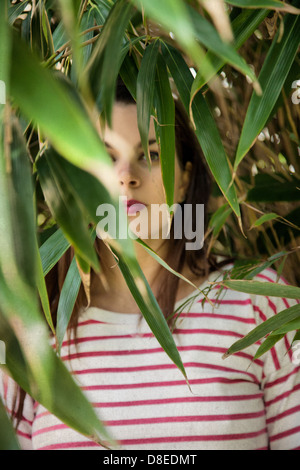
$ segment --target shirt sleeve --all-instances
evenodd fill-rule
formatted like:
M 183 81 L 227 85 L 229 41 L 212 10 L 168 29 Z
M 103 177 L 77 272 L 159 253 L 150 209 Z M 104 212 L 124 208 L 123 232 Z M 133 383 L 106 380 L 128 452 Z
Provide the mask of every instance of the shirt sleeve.
M 264 361 L 264 366 L 262 382 L 262 387 L 264 394 L 266 417 L 269 439 L 269 446 L 270 450 L 300 450 L 300 342 L 293 344 L 293 339 L 296 332 L 292 331 L 279 340 L 270 350 L 261 357 Z M 300 302 L 292 299 L 284 299 L 277 297 L 270 297 L 256 296 L 256 303 L 254 307 L 257 321 L 257 323 L 261 323 L 276 314 Z M 268 272 L 261 275 L 257 280 L 273 282 L 277 281 L 276 277 L 276 273 L 268 270 Z M 278 282 L 285 284 L 287 283 L 281 278 Z M 263 276 L 268 279 L 262 279 Z
M 21 448 L 21 450 L 32 450 L 32 426 L 34 414 L 34 401 L 30 396 L 26 394 L 24 401 L 23 411 L 21 419 L 17 428 L 15 432 Z M 4 372 L 3 368 L 0 367 L 0 396 L 6 409 L 8 415 L 10 418 L 16 397 L 18 401 L 18 395 L 16 395 L 17 385 L 12 379 L 9 375 Z M 16 424 L 16 418 L 14 418 L 13 423 L 14 429 Z

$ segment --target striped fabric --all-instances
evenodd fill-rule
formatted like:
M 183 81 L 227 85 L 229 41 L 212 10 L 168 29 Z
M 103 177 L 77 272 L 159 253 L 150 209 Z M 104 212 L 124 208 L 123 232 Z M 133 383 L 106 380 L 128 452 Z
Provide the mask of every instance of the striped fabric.
M 297 365 L 287 337 L 278 342 L 274 348 L 253 363 L 252 358 L 259 344 L 254 345 L 224 360 L 222 356 L 231 344 L 246 334 L 258 324 L 296 302 L 284 299 L 264 297 L 235 292 L 227 289 L 221 292 L 215 287 L 209 294 L 210 302 L 200 296 L 191 304 L 186 305 L 177 321 L 174 336 L 188 376 L 190 389 L 179 371 L 164 352 L 140 315 L 115 313 L 92 307 L 82 314 L 78 329 L 78 344 L 64 340 L 62 352 L 62 358 L 78 382 L 122 449 L 129 450 L 188 450 L 231 449 L 236 450 L 275 449 L 300 449 L 300 370 Z M 103 449 L 68 427 L 27 395 L 25 403 L 23 419 L 18 428 L 18 435 L 23 449 L 51 450 L 62 449 Z M 8 412 L 11 406 L 13 386 L 11 379 L 3 376 L 1 393 L 4 397 Z M 255 278 L 261 281 L 276 281 L 276 273 L 268 269 Z M 216 280 L 216 272 L 208 280 Z M 209 286 L 207 282 L 200 287 Z

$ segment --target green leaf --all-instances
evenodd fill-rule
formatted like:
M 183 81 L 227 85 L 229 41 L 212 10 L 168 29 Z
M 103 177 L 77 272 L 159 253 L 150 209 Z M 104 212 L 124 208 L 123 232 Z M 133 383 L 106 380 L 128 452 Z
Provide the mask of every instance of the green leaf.
M 36 284 L 41 302 L 44 314 L 47 322 L 52 332 L 55 336 L 55 326 L 54 328 L 50 307 L 48 294 L 44 276 L 42 262 L 37 242 L 36 243 Z
M 255 328 L 243 338 L 234 343 L 227 351 L 222 358 L 225 358 L 253 344 L 259 340 L 272 331 L 277 329 L 286 323 L 300 316 L 300 304 L 298 304 L 293 306 L 278 313 L 273 317 L 270 318 Z
M 263 342 L 259 347 L 256 352 L 253 358 L 253 360 L 254 360 L 260 357 L 268 351 L 280 340 L 285 336 L 284 334 L 274 335 L 271 333 Z
M 52 269 L 66 251 L 69 248 L 70 244 L 65 237 L 61 229 L 59 229 L 49 237 L 43 244 L 39 249 L 42 265 L 44 276 Z
M 255 177 L 254 182 L 254 187 L 249 190 L 247 194 L 247 201 L 254 202 L 267 202 L 282 201 L 287 202 L 300 200 L 300 180 L 297 178 L 292 176 L 289 182 L 280 175 L 274 174 L 274 177 L 270 175 L 266 174 L 262 174 L 258 173 Z M 281 178 L 278 181 L 277 177 Z
M 227 158 L 216 124 L 205 100 L 201 93 L 197 93 L 193 102 L 193 111 L 194 121 L 196 126 L 195 133 L 202 148 L 205 157 L 208 164 L 217 183 L 236 215 L 240 218 L 240 210 L 234 186 L 232 183 L 232 177 Z M 186 63 L 180 53 L 175 48 L 162 42 L 162 54 L 166 61 L 167 65 L 174 80 L 184 106 L 187 112 L 189 111 L 190 93 L 193 81 L 193 77 Z
M 281 335 L 285 336 L 284 335 L 289 332 L 292 331 L 300 329 L 300 315 L 299 318 L 294 319 L 288 322 L 284 325 L 279 328 L 278 328 L 271 333 L 270 332 L 270 336 Z
M 253 84 L 257 93 L 261 93 L 260 87 L 254 72 L 246 62 L 237 52 L 234 46 L 223 41 L 212 24 L 190 6 L 190 18 L 196 32 L 197 39 L 210 51 L 217 55 L 224 63 L 228 63 L 245 75 L 247 75 L 253 82 Z M 203 68 L 204 64 L 202 64 L 197 73 L 191 89 L 191 97 L 199 90 L 203 83 Z M 210 63 L 210 55 L 205 55 L 205 62 Z
M 164 0 L 163 2 L 159 0 L 132 0 L 139 10 L 165 28 L 169 34 L 170 30 L 175 37 L 177 42 L 180 44 L 189 57 L 200 67 L 204 57 L 204 51 L 197 41 L 195 32 L 192 25 L 187 7 L 182 0 Z M 202 73 L 206 76 L 204 69 Z
M 156 83 L 156 106 L 158 123 L 157 124 L 157 131 L 159 138 L 162 177 L 166 195 L 166 202 L 169 207 L 173 206 L 174 200 L 175 159 L 175 106 L 169 82 L 169 78 L 165 63 L 161 55 L 159 53 L 156 69 L 157 78 Z
M 239 164 L 254 143 L 257 136 L 261 131 L 265 125 L 274 107 L 299 47 L 300 35 L 300 16 L 295 16 L 287 14 L 284 19 L 284 33 L 279 43 L 278 40 L 279 30 L 274 38 L 270 49 L 265 60 L 259 75 L 259 81 L 263 90 L 262 96 L 259 96 L 254 93 L 252 94 L 244 122 L 242 131 L 237 150 L 234 167 L 235 172 Z
M 30 120 L 34 120 L 40 127 L 42 131 L 50 140 L 53 145 L 63 156 L 74 164 L 94 174 L 113 190 L 112 182 L 108 183 L 113 174 L 111 161 L 97 132 L 83 108 L 77 100 L 73 99 L 53 74 L 48 70 L 42 67 L 18 36 L 14 35 L 12 55 L 14 59 L 11 63 L 11 94 L 22 111 Z M 20 75 L 24 78 L 19 80 Z
M 0 450 L 21 450 L 14 430 L 12 424 L 7 415 L 6 410 L 0 397 L 0 424 L 1 422 L 0 431 Z M 0 369 L 1 371 L 1 366 Z
M 32 175 L 31 168 L 29 164 L 29 157 L 24 139 L 17 119 L 12 117 L 11 125 L 12 139 L 10 154 L 10 161 L 11 169 L 7 176 L 8 180 L 8 190 L 10 202 L 11 218 L 11 222 L 13 229 L 13 238 L 15 255 L 18 261 L 19 272 L 23 275 L 23 279 L 34 288 L 36 280 L 36 240 L 35 217 L 33 203 L 33 194 Z
M 270 282 L 265 282 L 249 280 L 222 280 L 222 285 L 234 290 L 241 292 L 245 292 L 251 294 L 280 297 L 285 298 L 300 299 L 300 288 L 293 286 Z
M 136 93 L 137 79 L 139 71 L 135 62 L 132 56 L 133 55 L 127 54 L 123 61 L 122 65 L 120 69 L 120 75 L 122 80 L 131 94 L 134 99 L 135 101 L 136 99 Z
M 53 158 L 46 151 L 43 156 L 38 161 L 36 166 L 45 198 L 53 215 L 62 229 L 66 238 L 74 247 L 75 251 L 97 271 L 99 268 L 99 264 L 88 229 L 88 220 L 86 215 L 81 209 L 81 203 L 78 199 L 78 195 L 74 193 L 70 184 L 68 184 L 68 176 L 58 164 L 57 160 Z
M 14 22 L 18 17 L 18 16 L 22 14 L 25 9 L 27 5 L 29 0 L 23 0 L 22 2 L 16 5 L 11 5 L 8 9 L 8 20 L 10 24 L 13 24 Z
M 135 240 L 142 246 L 143 246 L 146 251 L 162 266 L 170 272 L 184 281 L 191 285 L 195 290 L 199 290 L 200 293 L 202 291 L 192 282 L 184 276 L 170 267 L 157 253 L 142 240 L 140 239 Z
M 254 222 L 253 227 L 257 227 L 268 221 L 273 220 L 279 217 L 280 216 L 275 213 L 267 213 L 269 214 L 265 214 L 260 217 Z
M 84 214 L 88 221 L 97 224 L 99 221 L 99 217 L 97 214 L 97 208 L 103 204 L 108 204 L 109 209 L 114 210 L 116 225 L 115 229 L 116 234 L 110 233 L 109 243 L 113 244 L 119 251 L 127 254 L 129 258 L 135 258 L 135 254 L 132 241 L 127 235 L 127 218 L 125 208 L 120 200 L 112 196 L 106 188 L 92 175 L 87 172 L 76 167 L 56 153 L 52 148 L 47 149 L 47 160 L 54 164 L 59 174 L 65 175 L 65 182 L 68 182 L 69 189 L 73 195 L 74 199 L 79 210 Z M 85 257 L 79 254 L 84 260 Z M 111 231 L 114 232 L 114 226 Z M 116 238 L 113 238 L 115 234 Z
M 253 11 L 249 10 L 243 10 L 239 15 L 232 20 L 231 26 L 234 37 L 233 47 L 237 50 L 239 49 L 258 27 L 267 15 L 269 11 L 267 10 L 257 10 Z M 214 76 L 223 66 L 226 62 L 226 60 L 221 58 L 220 56 L 213 53 L 211 49 L 207 53 L 207 59 L 210 61 L 213 73 L 205 79 L 199 70 L 197 81 L 198 89 L 202 88 L 208 80 Z
M 291 5 L 278 0 L 224 0 L 229 4 L 242 8 L 265 8 L 275 10 L 283 11 L 294 14 L 300 14 L 300 9 L 296 8 Z
M 209 223 L 209 227 L 213 229 L 213 235 L 214 237 L 218 236 L 218 235 L 225 223 L 227 219 L 230 215 L 232 212 L 232 208 L 228 206 L 227 202 L 225 204 L 218 208 L 214 214 L 210 217 Z
M 133 12 L 132 4 L 124 0 L 119 0 L 112 8 L 99 38 L 95 46 L 90 60 L 87 66 L 87 70 L 93 91 L 94 97 L 98 97 L 99 92 L 101 91 L 100 101 L 106 118 L 109 125 L 111 126 L 111 117 L 115 94 L 115 86 L 122 60 L 122 45 L 126 29 Z
M 154 84 L 156 64 L 159 48 L 159 42 L 157 39 L 147 47 L 143 56 L 138 74 L 136 86 L 137 117 L 142 146 L 150 166 L 150 158 L 148 144 L 148 139 L 150 122 L 150 118 L 152 111 L 154 92 Z
M 1 334 L 6 346 L 6 363 L 5 368 L 13 379 L 17 383 L 34 399 L 67 425 L 101 445 L 103 440 L 109 441 L 113 446 L 113 441 L 97 416 L 92 406 L 74 380 L 70 373 L 49 344 L 48 334 L 37 309 L 24 291 L 18 290 L 18 298 L 3 282 L 0 294 L 1 299 L 0 324 Z M 25 327 L 23 331 L 19 331 L 17 338 L 9 322 L 10 318 L 9 311 L 13 311 L 14 315 L 18 315 L 19 326 Z M 32 374 L 32 366 L 35 362 L 41 365 L 40 374 Z M 28 329 L 23 321 L 30 318 L 30 324 Z
M 57 340 L 58 352 L 60 352 L 62 342 L 68 326 L 75 303 L 77 297 L 81 282 L 81 278 L 78 270 L 76 262 L 76 258 L 74 257 L 71 263 L 69 268 L 61 291 L 60 296 L 57 312 L 57 316 L 56 335 Z
M 9 157 L 7 153 L 8 144 L 4 137 L 8 135 L 7 129 L 9 129 L 8 106 L 6 103 L 10 86 L 9 82 L 10 68 L 11 44 L 11 32 L 7 24 L 7 2 L 0 2 L 0 222 L 1 240 L 0 263 L 5 271 L 5 276 L 12 278 L 17 273 L 16 261 L 14 253 L 13 238 L 13 228 L 11 222 L 11 212 L 8 194 L 8 189 L 7 172 L 9 168 Z

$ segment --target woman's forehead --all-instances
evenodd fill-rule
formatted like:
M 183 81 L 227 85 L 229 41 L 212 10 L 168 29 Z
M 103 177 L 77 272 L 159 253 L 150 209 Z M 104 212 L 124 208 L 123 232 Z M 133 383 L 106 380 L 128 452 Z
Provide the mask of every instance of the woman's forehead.
M 137 113 L 137 108 L 135 104 L 126 104 L 117 102 L 113 107 L 112 118 L 112 128 L 106 125 L 103 138 L 106 143 L 113 147 L 118 147 L 124 145 L 129 145 L 136 148 L 141 147 L 141 139 L 138 126 Z M 153 118 L 151 118 L 149 130 L 149 140 L 152 144 L 156 142 L 156 136 Z

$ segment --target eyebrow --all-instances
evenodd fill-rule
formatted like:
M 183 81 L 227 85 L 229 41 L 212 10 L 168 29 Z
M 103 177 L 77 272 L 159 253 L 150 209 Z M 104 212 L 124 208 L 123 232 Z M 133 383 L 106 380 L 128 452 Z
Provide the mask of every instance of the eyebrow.
M 155 143 L 157 143 L 156 139 L 151 139 L 148 141 L 148 145 L 150 146 Z M 108 142 L 104 141 L 104 143 L 106 147 L 111 149 L 114 150 L 114 147 L 109 144 Z M 140 141 L 136 146 L 137 149 L 142 148 L 142 144 Z

